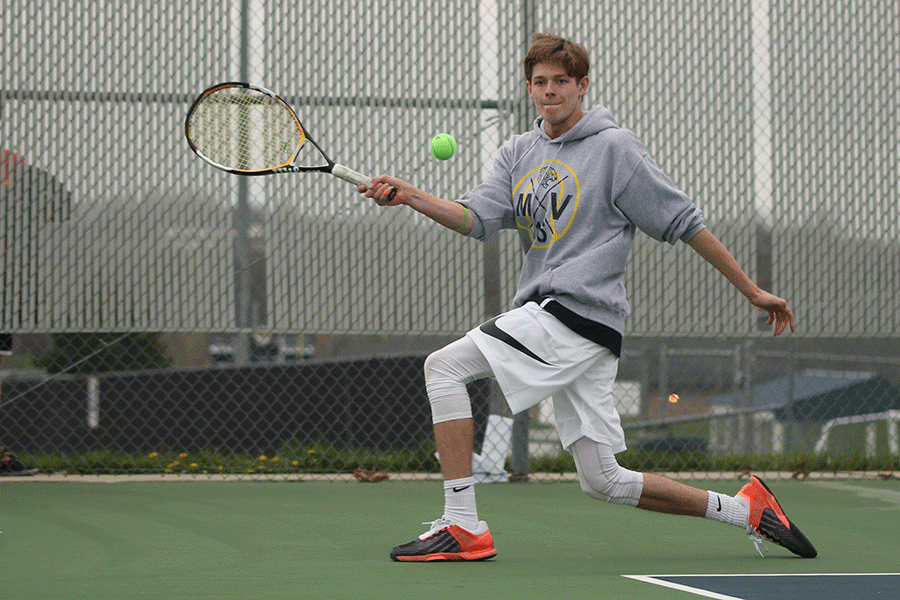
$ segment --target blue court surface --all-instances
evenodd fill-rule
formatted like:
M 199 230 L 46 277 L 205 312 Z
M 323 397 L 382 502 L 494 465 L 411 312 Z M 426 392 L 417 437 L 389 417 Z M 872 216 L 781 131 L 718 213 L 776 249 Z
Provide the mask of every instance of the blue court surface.
M 900 599 L 900 573 L 869 573 L 863 574 L 810 574 L 796 575 L 774 574 L 720 575 L 653 575 L 643 576 L 625 575 L 629 578 L 685 592 L 701 597 L 722 600 L 852 600 Z

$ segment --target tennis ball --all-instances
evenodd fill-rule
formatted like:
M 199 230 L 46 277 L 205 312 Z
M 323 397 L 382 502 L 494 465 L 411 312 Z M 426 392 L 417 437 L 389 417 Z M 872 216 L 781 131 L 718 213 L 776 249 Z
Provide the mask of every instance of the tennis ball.
M 457 147 L 456 141 L 451 135 L 444 133 L 439 133 L 432 138 L 430 146 L 432 155 L 439 160 L 446 160 L 450 158 L 455 154 Z

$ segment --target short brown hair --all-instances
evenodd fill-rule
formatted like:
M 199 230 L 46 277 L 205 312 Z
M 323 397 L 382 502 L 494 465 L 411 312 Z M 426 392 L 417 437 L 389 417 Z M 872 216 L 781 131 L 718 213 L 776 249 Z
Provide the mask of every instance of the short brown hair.
M 556 65 L 564 69 L 568 75 L 580 80 L 587 76 L 590 64 L 587 51 L 583 46 L 561 37 L 552 34 L 536 33 L 532 45 L 526 54 L 524 61 L 524 67 L 526 80 L 530 81 L 535 66 L 539 63 L 548 63 Z

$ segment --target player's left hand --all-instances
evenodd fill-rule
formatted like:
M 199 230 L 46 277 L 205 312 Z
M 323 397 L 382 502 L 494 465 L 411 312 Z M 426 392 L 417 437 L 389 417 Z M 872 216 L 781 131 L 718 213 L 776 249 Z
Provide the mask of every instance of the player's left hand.
M 795 332 L 795 318 L 793 313 L 786 300 L 785 300 L 762 290 L 758 297 L 751 300 L 752 304 L 768 313 L 767 325 L 775 324 L 774 335 L 777 336 L 781 334 L 789 324 L 791 332 Z

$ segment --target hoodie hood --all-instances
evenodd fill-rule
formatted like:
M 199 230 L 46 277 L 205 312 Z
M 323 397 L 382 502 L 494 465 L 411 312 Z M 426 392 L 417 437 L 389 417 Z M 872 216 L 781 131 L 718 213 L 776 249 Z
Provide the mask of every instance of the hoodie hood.
M 534 122 L 534 131 L 540 138 L 548 143 L 560 144 L 582 139 L 608 129 L 618 128 L 618 124 L 610 110 L 603 106 L 599 105 L 588 110 L 585 115 L 574 127 L 564 134 L 552 140 L 546 133 L 543 116 L 536 118 Z

